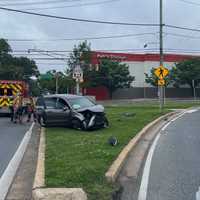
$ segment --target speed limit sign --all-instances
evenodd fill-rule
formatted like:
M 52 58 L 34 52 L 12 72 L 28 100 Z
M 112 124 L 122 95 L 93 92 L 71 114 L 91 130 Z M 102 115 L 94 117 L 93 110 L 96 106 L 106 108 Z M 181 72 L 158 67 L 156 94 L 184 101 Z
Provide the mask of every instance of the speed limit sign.
M 83 70 L 79 67 L 81 66 L 76 66 L 73 71 L 73 79 L 75 79 L 79 81 L 81 81 L 83 78 Z

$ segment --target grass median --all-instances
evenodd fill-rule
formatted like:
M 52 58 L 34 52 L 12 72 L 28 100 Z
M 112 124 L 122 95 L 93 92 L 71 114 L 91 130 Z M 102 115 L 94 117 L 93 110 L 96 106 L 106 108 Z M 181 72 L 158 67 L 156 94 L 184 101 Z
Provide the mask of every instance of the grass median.
M 107 183 L 105 179 L 105 174 L 109 167 L 126 144 L 147 124 L 161 115 L 157 105 L 152 105 L 145 104 L 141 105 L 137 104 L 137 106 L 131 105 L 127 106 L 113 107 L 112 106 L 106 107 L 106 111 L 110 124 L 110 128 L 87 132 L 77 131 L 72 129 L 62 128 L 48 128 L 46 134 L 46 148 L 45 179 L 47 187 L 52 187 L 83 188 L 87 193 L 90 200 L 110 200 L 113 189 L 114 191 L 114 186 Z M 166 108 L 185 108 L 195 105 L 191 103 L 177 104 L 171 103 L 166 106 Z M 115 136 L 119 142 L 118 146 L 113 147 L 108 144 L 108 140 L 111 136 Z M 169 110 L 165 109 L 163 113 L 169 112 Z

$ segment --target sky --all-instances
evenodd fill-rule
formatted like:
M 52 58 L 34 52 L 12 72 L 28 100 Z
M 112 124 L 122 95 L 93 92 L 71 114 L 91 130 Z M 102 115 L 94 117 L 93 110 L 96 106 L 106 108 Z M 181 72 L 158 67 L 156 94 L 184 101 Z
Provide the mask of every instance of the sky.
M 88 23 L 48 18 L 17 13 L 0 10 L 0 38 L 7 39 L 13 50 L 13 55 L 18 56 L 25 56 L 35 59 L 39 69 L 42 73 L 48 70 L 54 69 L 64 71 L 67 65 L 68 52 L 52 53 L 47 56 L 45 51 L 71 51 L 75 45 L 79 44 L 81 40 L 70 40 L 51 41 L 54 39 L 73 39 L 89 37 L 114 36 L 129 34 L 134 35 L 129 37 L 93 40 L 88 40 L 91 44 L 92 50 L 99 50 L 128 52 L 133 53 L 150 53 L 159 50 L 159 27 L 145 26 L 128 26 Z M 135 23 L 159 24 L 159 0 L 0 0 L 0 7 L 3 7 L 40 13 L 59 16 L 95 20 Z M 163 0 L 163 16 L 164 24 L 172 25 L 196 29 L 200 29 L 200 17 L 199 13 L 200 5 L 197 0 Z M 179 54 L 200 54 L 200 32 L 190 31 L 164 27 L 164 53 L 169 52 Z M 13 39 L 32 39 L 35 41 L 13 41 Z M 54 57 L 59 58 L 64 58 L 64 60 L 49 60 Z M 144 44 L 148 45 L 144 49 Z M 55 9 L 48 9 L 53 7 Z

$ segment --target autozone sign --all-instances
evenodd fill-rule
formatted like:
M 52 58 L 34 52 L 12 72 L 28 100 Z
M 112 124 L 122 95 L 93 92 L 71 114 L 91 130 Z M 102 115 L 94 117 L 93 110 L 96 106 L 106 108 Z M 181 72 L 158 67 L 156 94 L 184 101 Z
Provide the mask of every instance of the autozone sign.
M 103 58 L 101 59 L 105 58 L 115 60 L 126 60 L 126 56 L 117 55 L 111 54 L 97 54 L 97 58 L 101 58 L 99 59 Z

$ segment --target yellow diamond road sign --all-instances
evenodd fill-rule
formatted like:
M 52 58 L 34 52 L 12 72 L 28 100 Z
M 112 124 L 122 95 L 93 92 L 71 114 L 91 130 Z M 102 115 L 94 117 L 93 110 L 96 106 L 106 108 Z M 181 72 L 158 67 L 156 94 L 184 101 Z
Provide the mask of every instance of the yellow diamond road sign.
M 164 86 L 165 84 L 165 80 L 163 79 L 159 79 L 158 82 L 159 87 L 160 86 Z
M 169 70 L 166 68 L 162 66 L 159 67 L 154 70 L 154 74 L 160 79 L 162 79 L 168 75 L 169 74 Z

